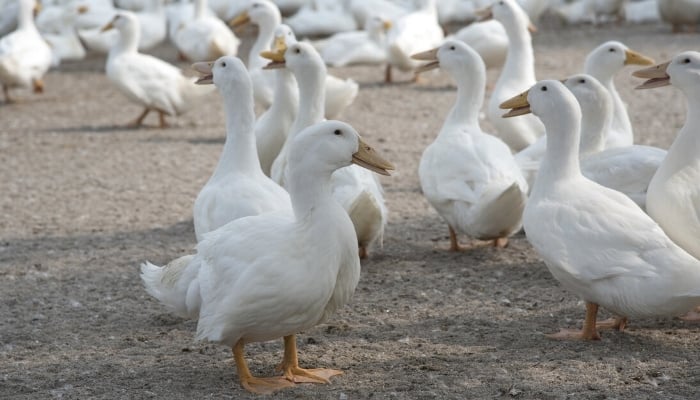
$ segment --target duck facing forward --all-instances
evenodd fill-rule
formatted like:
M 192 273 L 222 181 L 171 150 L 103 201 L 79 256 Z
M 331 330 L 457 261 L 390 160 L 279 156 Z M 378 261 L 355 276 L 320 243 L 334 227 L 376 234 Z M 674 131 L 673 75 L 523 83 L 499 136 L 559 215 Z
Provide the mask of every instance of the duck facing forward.
M 558 80 L 539 81 L 528 91 L 503 103 L 503 107 L 512 109 L 506 116 L 522 115 L 531 112 L 541 118 L 547 130 L 547 149 L 523 216 L 524 227 L 528 239 L 541 257 L 554 277 L 566 288 L 581 297 L 586 303 L 586 317 L 582 331 L 564 330 L 550 337 L 568 339 L 600 339 L 596 327 L 597 307 L 602 306 L 620 317 L 679 316 L 700 304 L 700 262 L 674 243 L 652 219 L 624 194 L 602 186 L 581 175 L 578 158 L 581 111 L 573 94 Z
M 177 314 L 198 319 L 197 338 L 231 346 L 242 386 L 251 392 L 268 393 L 303 382 L 328 383 L 328 378 L 343 372 L 330 369 L 303 369 L 298 366 L 295 338 L 297 332 L 307 330 L 328 319 L 333 312 L 348 302 L 358 283 L 360 271 L 357 242 L 353 226 L 346 212 L 331 195 L 331 173 L 353 163 L 386 175 L 393 167 L 364 142 L 350 125 L 336 121 L 327 121 L 312 126 L 299 133 L 291 144 L 289 156 L 289 179 L 288 186 L 294 213 L 284 212 L 270 213 L 236 220 L 207 235 L 197 246 L 197 255 L 181 257 L 162 268 L 145 262 L 141 269 L 146 290 Z M 281 367 L 284 376 L 269 378 L 254 378 L 248 369 L 243 350 L 246 343 L 274 340 L 284 336 L 285 352 Z
M 419 173 L 422 190 L 427 199 L 448 224 L 451 242 L 450 250 L 457 251 L 462 249 L 457 240 L 457 232 L 465 233 L 474 238 L 485 240 L 494 240 L 494 244 L 502 247 L 507 243 L 508 237 L 520 229 L 523 211 L 528 191 L 526 182 L 507 145 L 497 137 L 482 132 L 478 118 L 484 95 L 486 80 L 485 66 L 478 53 L 460 41 L 448 40 L 439 48 L 414 55 L 415 59 L 432 60 L 418 71 L 423 71 L 439 67 L 449 72 L 457 82 L 458 88 L 457 100 L 435 141 L 426 148 L 420 160 Z

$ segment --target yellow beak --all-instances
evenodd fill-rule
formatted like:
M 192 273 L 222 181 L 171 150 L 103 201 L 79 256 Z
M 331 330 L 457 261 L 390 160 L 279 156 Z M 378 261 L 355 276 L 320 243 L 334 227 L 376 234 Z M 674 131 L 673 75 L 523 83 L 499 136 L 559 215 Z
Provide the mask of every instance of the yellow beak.
M 654 65 L 654 60 L 639 53 L 628 49 L 625 52 L 625 60 L 624 65 Z
M 635 88 L 637 89 L 648 89 L 666 86 L 670 85 L 670 76 L 665 72 L 671 61 L 660 64 L 633 72 L 633 76 L 646 79 L 648 80 Z
M 271 60 L 272 62 L 262 68 L 265 69 L 273 69 L 284 68 L 286 60 L 284 56 L 287 49 L 284 35 L 275 38 L 273 46 L 273 50 L 260 52 L 261 57 Z
M 357 152 L 353 154 L 352 159 L 353 163 L 382 175 L 390 176 L 389 170 L 394 170 L 395 168 L 391 163 L 383 158 L 370 146 L 360 138 L 359 141 L 359 147 Z
M 387 31 L 391 29 L 393 25 L 391 21 L 387 20 L 385 21 L 384 21 L 382 26 L 383 26 L 384 31 Z
M 111 21 L 100 29 L 100 32 L 104 32 L 110 30 L 114 28 L 113 22 L 115 21 L 113 20 Z
M 229 21 L 229 25 L 234 28 L 237 28 L 250 22 L 250 18 L 248 12 L 244 11 L 233 18 L 233 19 Z
M 503 118 L 507 118 L 531 113 L 530 105 L 528 99 L 529 90 L 526 91 L 507 100 L 500 104 L 500 109 L 506 109 L 510 110 L 506 114 L 502 115 Z

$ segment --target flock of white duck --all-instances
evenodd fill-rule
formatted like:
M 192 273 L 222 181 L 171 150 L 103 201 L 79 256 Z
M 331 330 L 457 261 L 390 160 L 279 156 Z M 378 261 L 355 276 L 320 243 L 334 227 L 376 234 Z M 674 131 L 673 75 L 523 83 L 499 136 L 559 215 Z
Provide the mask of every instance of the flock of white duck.
M 360 261 L 372 246 L 381 244 L 387 217 L 382 188 L 374 173 L 388 175 L 393 166 L 377 154 L 348 123 L 324 120 L 340 114 L 357 96 L 358 84 L 328 75 L 326 65 L 387 64 L 385 80 L 391 80 L 393 67 L 420 73 L 436 68 L 444 69 L 457 83 L 457 99 L 436 139 L 423 151 L 418 170 L 424 196 L 448 224 L 452 251 L 464 250 L 457 237 L 461 233 L 502 246 L 521 228 L 557 280 L 586 301 L 587 311 L 582 331 L 563 330 L 552 337 L 598 339 L 598 327 L 624 328 L 627 318 L 684 315 L 700 304 L 700 170 L 700 113 L 700 52 L 683 52 L 668 62 L 634 72 L 647 80 L 639 89 L 673 85 L 682 91 L 688 102 L 687 120 L 669 151 L 636 144 L 626 108 L 612 80 L 625 65 L 653 65 L 653 61 L 615 41 L 603 43 L 588 55 L 582 72 L 562 80 L 536 80 L 531 39 L 532 23 L 549 4 L 545 1 L 493 0 L 482 9 L 461 10 L 484 19 L 445 39 L 440 23 L 441 17 L 458 15 L 457 2 L 442 2 L 450 11 L 439 12 L 435 0 L 417 0 L 413 10 L 400 1 L 286 1 L 252 0 L 229 5 L 227 1 L 201 0 L 165 6 L 161 0 L 119 1 L 120 6 L 139 8 L 138 12 L 118 10 L 107 1 L 58 2 L 41 13 L 36 23 L 57 31 L 41 35 L 33 19 L 34 0 L 16 0 L 17 28 L 0 39 L 0 79 L 7 102 L 12 86 L 43 90 L 42 77 L 57 59 L 83 58 L 86 50 L 107 51 L 106 74 L 121 92 L 145 108 L 131 125 L 139 126 L 150 111 L 158 112 L 163 127 L 166 115 L 181 115 L 197 98 L 211 92 L 211 83 L 220 91 L 226 113 L 226 141 L 217 167 L 193 203 L 197 254 L 181 257 L 162 267 L 143 263 L 141 276 L 149 293 L 179 315 L 199 319 L 196 337 L 232 346 L 241 384 L 252 392 L 267 393 L 302 382 L 325 383 L 340 370 L 299 368 L 294 334 L 321 323 L 351 298 L 360 276 Z M 244 343 L 284 338 L 283 376 L 269 378 L 252 377 L 243 356 Z M 199 79 L 185 77 L 179 68 L 142 52 L 168 38 L 201 75 Z M 245 65 L 236 55 L 240 41 L 220 18 L 228 18 L 232 27 L 255 23 L 258 33 Z M 479 121 L 486 88 L 486 68 L 504 65 L 486 109 L 494 134 L 482 132 Z M 337 34 L 314 45 L 296 40 L 294 31 L 306 34 Z M 696 1 L 658 1 L 662 17 L 667 3 L 686 4 L 685 17 L 693 11 Z M 596 322 L 599 305 L 619 316 L 614 321 Z M 283 26 L 280 9 L 302 8 Z M 267 110 L 256 119 L 255 104 Z M 599 2 L 581 1 L 586 10 Z M 359 20 L 367 29 L 354 31 Z

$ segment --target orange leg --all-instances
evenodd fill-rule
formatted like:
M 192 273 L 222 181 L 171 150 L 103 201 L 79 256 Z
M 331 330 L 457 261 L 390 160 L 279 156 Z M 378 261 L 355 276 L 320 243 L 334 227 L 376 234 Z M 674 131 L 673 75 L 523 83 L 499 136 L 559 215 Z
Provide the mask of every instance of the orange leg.
M 299 367 L 297 355 L 296 340 L 295 335 L 284 336 L 285 351 L 283 360 L 279 367 L 283 372 L 286 379 L 291 382 L 298 383 L 330 383 L 329 378 L 343 373 L 342 371 L 322 368 L 316 369 L 303 369 Z
M 359 246 L 359 258 L 362 259 L 366 259 L 368 256 L 368 251 L 366 246 Z
M 385 74 L 385 83 L 391 83 L 392 81 L 392 68 L 390 64 L 388 64 L 386 65 Z
M 165 113 L 161 111 L 158 111 L 159 115 L 160 128 L 164 128 L 169 127 L 169 125 L 165 119 Z
M 449 226 L 450 246 L 449 250 L 452 251 L 463 251 L 464 249 L 459 243 L 456 231 L 450 226 Z
M 569 340 L 573 339 L 578 340 L 600 340 L 600 337 L 596 329 L 596 320 L 598 308 L 598 304 L 586 302 L 586 317 L 584 321 L 584 325 L 582 330 L 568 329 L 561 329 L 558 333 L 546 335 L 548 337 L 554 339 L 564 339 Z
M 35 79 L 32 81 L 33 85 L 33 89 L 34 93 L 43 93 L 44 91 L 44 85 L 43 80 L 39 79 Z
M 493 243 L 494 247 L 500 248 L 504 248 L 507 247 L 509 239 L 507 238 L 509 237 L 504 237 L 500 238 L 494 239 Z
M 595 327 L 598 329 L 614 329 L 620 331 L 618 332 L 623 332 L 626 327 L 628 323 L 627 317 L 613 317 L 615 318 L 610 318 L 606 320 L 597 322 Z
M 282 389 L 294 386 L 294 383 L 289 381 L 283 377 L 263 378 L 259 378 L 253 377 L 249 370 L 243 354 L 244 343 L 243 340 L 239 340 L 232 349 L 241 385 L 250 392 L 258 394 L 269 394 Z
M 142 126 L 143 121 L 147 115 L 151 110 L 148 108 L 144 108 L 143 112 L 133 121 L 127 124 L 128 127 L 130 127 L 134 128 Z

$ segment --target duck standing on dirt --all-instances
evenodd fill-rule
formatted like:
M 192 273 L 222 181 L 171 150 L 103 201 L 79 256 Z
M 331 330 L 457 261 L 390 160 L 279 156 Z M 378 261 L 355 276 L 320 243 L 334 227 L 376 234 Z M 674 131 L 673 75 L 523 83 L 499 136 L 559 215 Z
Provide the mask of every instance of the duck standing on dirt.
M 521 115 L 531 112 L 541 118 L 547 130 L 547 148 L 523 216 L 524 228 L 528 239 L 555 278 L 567 289 L 584 299 L 587 310 L 583 330 L 565 330 L 550 336 L 554 338 L 594 340 L 599 338 L 596 321 L 598 307 L 602 306 L 620 317 L 606 326 L 623 329 L 628 317 L 679 316 L 700 304 L 700 261 L 675 244 L 664 232 L 659 225 L 624 194 L 597 184 L 582 175 L 579 164 L 579 153 L 581 110 L 573 94 L 560 81 L 548 80 L 536 83 L 531 89 L 503 103 L 502 108 L 510 110 L 505 117 Z

